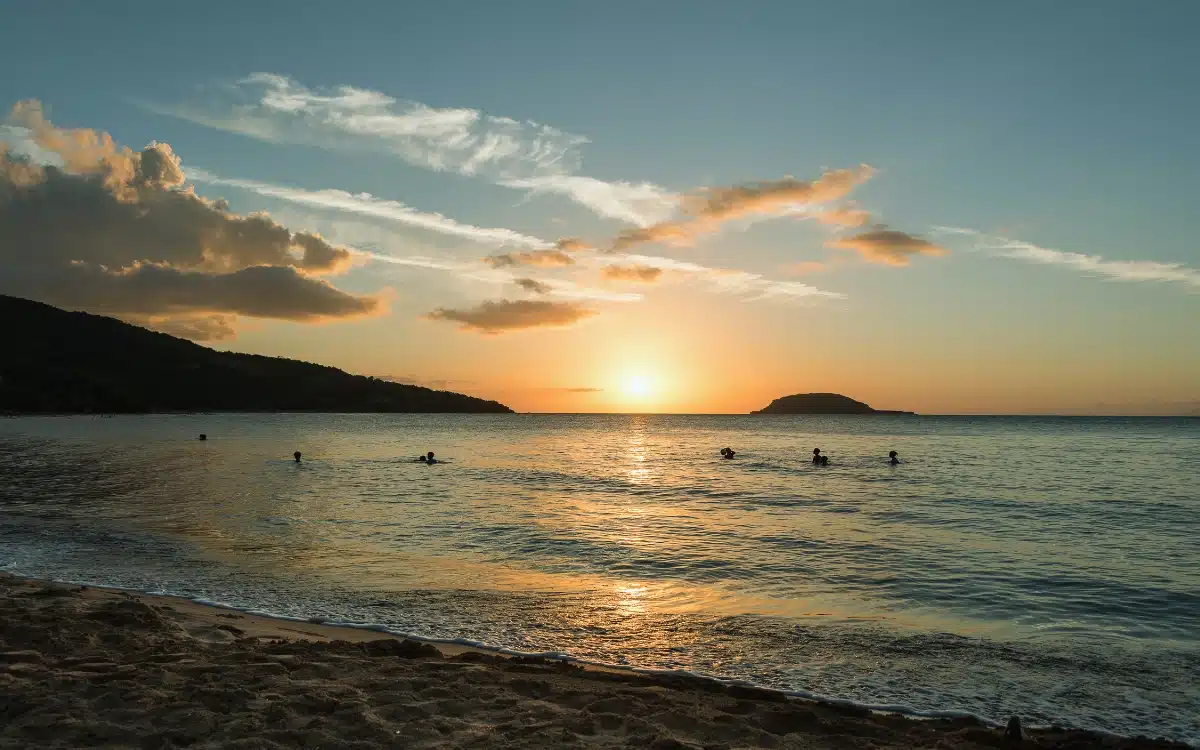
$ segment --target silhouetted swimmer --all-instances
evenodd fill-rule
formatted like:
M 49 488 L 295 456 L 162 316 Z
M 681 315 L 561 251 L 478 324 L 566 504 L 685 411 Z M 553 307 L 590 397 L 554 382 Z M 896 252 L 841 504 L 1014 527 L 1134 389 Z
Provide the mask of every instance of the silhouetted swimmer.
M 425 456 L 426 461 L 425 462 L 431 465 L 439 462 L 435 458 L 434 452 L 430 451 Z
M 424 455 L 419 455 L 417 461 L 422 463 L 426 463 L 427 461 L 426 456 Z
M 1019 744 L 1023 742 L 1023 737 L 1021 723 L 1019 717 L 1015 715 L 1009 719 L 1006 727 L 1004 737 L 1007 742 L 1013 744 Z
M 726 447 L 720 451 L 722 455 L 725 459 L 732 459 L 735 455 L 736 452 L 730 448 Z
M 896 465 L 900 464 L 897 452 L 893 450 L 889 452 L 889 463 L 892 465 Z
M 829 457 L 826 455 L 822 455 L 820 458 L 820 466 L 829 466 Z
M 206 441 L 207 437 L 207 435 L 203 433 L 201 433 L 198 439 L 201 441 Z
M 812 463 L 816 465 L 820 465 L 822 461 L 821 460 L 822 458 L 820 454 L 822 449 L 817 448 L 813 448 L 813 456 Z
M 295 451 L 293 455 L 296 463 L 300 463 L 302 454 L 299 451 Z

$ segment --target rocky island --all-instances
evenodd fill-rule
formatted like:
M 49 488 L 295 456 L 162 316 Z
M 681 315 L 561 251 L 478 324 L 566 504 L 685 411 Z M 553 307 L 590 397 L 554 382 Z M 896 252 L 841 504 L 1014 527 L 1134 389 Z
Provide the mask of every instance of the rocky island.
M 340 369 L 289 359 L 219 351 L 107 317 L 63 310 L 33 301 L 0 295 L 0 325 L 6 333 L 0 364 L 0 413 L 124 413 L 238 411 L 473 413 L 512 413 L 511 409 L 495 401 L 346 373 Z
M 800 414 L 817 415 L 914 415 L 914 412 L 887 410 L 877 410 L 864 403 L 839 394 L 827 393 L 809 393 L 786 396 L 774 400 L 765 408 L 750 413 L 769 415 L 773 414 L 796 415 Z

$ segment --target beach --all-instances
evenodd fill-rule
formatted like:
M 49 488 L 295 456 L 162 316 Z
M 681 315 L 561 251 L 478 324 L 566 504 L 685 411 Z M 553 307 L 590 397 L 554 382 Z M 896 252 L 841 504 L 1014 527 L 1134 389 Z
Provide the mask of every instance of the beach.
M 180 599 L 45 582 L 0 574 L 0 747 L 7 748 L 227 748 L 539 747 L 774 748 L 985 748 L 1006 746 L 1003 730 L 971 719 L 916 719 L 788 697 L 779 693 L 697 679 L 582 668 L 550 660 L 504 657 L 464 648 L 439 647 L 368 631 L 250 615 Z M 1184 748 L 1182 744 L 1144 739 L 1125 739 L 1076 730 L 1025 730 L 1024 746 L 1044 748 Z

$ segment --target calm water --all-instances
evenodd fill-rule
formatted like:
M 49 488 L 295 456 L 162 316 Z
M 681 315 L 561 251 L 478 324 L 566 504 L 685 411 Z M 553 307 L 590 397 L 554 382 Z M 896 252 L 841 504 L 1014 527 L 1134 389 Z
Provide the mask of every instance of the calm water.
M 1060 723 L 1200 742 L 1200 419 L 1136 419 L 618 416 L 192 415 L 143 417 L 0 418 L 0 566 L 24 574 L 180 594 L 285 615 L 380 625 L 399 632 L 648 668 L 681 669 L 825 696 L 921 711 L 965 711 L 996 720 L 1018 711 L 1031 723 Z M 429 468 L 407 459 L 428 448 L 454 463 Z M 817 445 L 832 456 L 833 466 L 813 468 L 806 456 Z M 904 465 L 886 466 L 889 449 L 899 450 Z M 719 459 L 726 444 L 740 451 L 732 462 Z

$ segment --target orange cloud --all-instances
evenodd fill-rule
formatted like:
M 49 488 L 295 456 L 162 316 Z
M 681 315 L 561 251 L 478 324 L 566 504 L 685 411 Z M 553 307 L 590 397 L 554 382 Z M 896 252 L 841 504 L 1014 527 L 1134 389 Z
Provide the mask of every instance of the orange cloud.
M 842 198 L 857 186 L 875 175 L 875 170 L 866 164 L 852 169 L 833 170 L 812 181 L 801 181 L 790 177 L 782 180 L 751 183 L 735 186 L 709 189 L 684 200 L 684 211 L 702 221 L 719 224 L 729 220 L 753 214 L 771 214 L 792 206 L 824 203 Z
M 863 226 L 870 221 L 870 213 L 865 210 L 846 207 L 837 207 L 830 209 L 816 212 L 812 214 L 813 218 L 826 224 L 853 228 Z
M 501 268 L 522 265 L 529 265 L 539 267 L 550 267 L 571 265 L 575 263 L 574 259 L 567 253 L 557 249 L 551 250 L 540 250 L 511 253 L 507 253 L 485 257 L 483 261 L 495 268 Z
M 662 275 L 664 269 L 652 266 L 633 264 L 624 266 L 620 265 L 610 265 L 605 267 L 602 272 L 603 277 L 608 280 L 629 281 L 644 283 L 655 283 Z
M 545 327 L 560 327 L 569 326 L 595 315 L 595 311 L 573 302 L 557 302 L 537 300 L 501 300 L 484 302 L 475 307 L 464 310 L 437 308 L 426 316 L 429 320 L 458 322 L 461 330 L 474 331 L 491 335 L 517 330 Z
M 892 230 L 880 225 L 869 231 L 842 238 L 831 240 L 826 244 L 830 247 L 858 251 L 865 259 L 871 262 L 897 266 L 907 266 L 911 255 L 945 255 L 948 251 L 923 239 L 898 230 Z
M 663 242 L 685 245 L 701 234 L 715 232 L 727 221 L 754 215 L 773 215 L 794 207 L 823 204 L 843 197 L 875 174 L 875 170 L 866 164 L 855 168 L 829 171 L 816 180 L 802 181 L 790 177 L 780 180 L 706 189 L 680 200 L 685 218 L 661 223 L 620 233 L 610 249 L 617 252 L 642 243 Z M 835 209 L 814 215 L 820 218 L 827 214 L 829 223 L 838 223 L 860 218 L 865 221 L 865 212 L 857 212 L 847 209 Z
M 518 278 L 513 280 L 516 285 L 527 291 L 538 294 L 544 294 L 549 293 L 552 289 L 551 285 L 529 278 Z
M 572 237 L 558 239 L 555 244 L 555 248 L 564 252 L 570 253 L 583 252 L 594 249 L 590 244 L 578 238 Z

